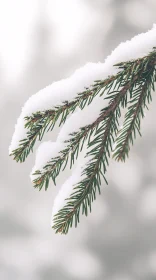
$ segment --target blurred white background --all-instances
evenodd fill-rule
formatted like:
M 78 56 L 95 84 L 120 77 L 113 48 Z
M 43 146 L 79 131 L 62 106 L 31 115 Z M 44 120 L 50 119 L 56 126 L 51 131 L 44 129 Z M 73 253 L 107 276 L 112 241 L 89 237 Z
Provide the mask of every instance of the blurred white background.
M 87 279 L 100 280 L 156 280 L 156 174 L 155 170 L 156 154 L 156 134 L 155 123 L 156 115 L 155 111 L 156 101 L 155 97 L 143 125 L 143 139 L 138 137 L 129 159 L 125 164 L 119 164 L 112 161 L 108 173 L 109 186 L 102 186 L 102 194 L 94 204 L 92 213 L 87 218 L 83 217 L 77 229 L 72 229 L 67 236 L 56 235 L 50 226 L 51 212 L 53 200 L 57 192 L 57 187 L 50 186 L 47 192 L 39 192 L 32 188 L 29 177 L 30 171 L 34 163 L 34 154 L 30 156 L 24 164 L 18 164 L 8 157 L 8 149 L 17 118 L 25 101 L 35 92 L 56 80 L 69 76 L 77 68 L 90 61 L 95 62 L 101 61 L 122 41 L 129 39 L 140 32 L 144 32 L 151 28 L 156 19 L 156 0 L 150 0 L 50 0 L 0 0 L 0 125 L 1 129 L 0 146 L 0 255 L 0 280 L 83 280 Z

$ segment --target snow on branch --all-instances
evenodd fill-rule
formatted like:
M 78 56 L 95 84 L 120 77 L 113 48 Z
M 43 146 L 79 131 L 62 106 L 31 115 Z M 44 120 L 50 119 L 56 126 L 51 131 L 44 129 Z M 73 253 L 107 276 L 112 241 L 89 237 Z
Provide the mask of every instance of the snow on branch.
M 144 111 L 152 99 L 152 93 L 155 89 L 156 73 L 156 24 L 150 31 L 143 33 L 124 43 L 121 43 L 103 63 L 89 63 L 75 72 L 70 78 L 54 83 L 31 97 L 24 106 L 21 114 L 17 122 L 9 151 L 16 161 L 23 162 L 33 148 L 36 140 L 41 140 L 46 132 L 53 129 L 55 125 L 63 125 L 57 139 L 56 143 L 48 142 L 44 143 L 38 148 L 35 165 L 31 174 L 31 179 L 35 187 L 41 190 L 43 186 L 47 189 L 51 179 L 56 185 L 56 177 L 69 165 L 71 169 L 77 159 L 79 165 L 73 170 L 71 175 L 63 185 L 55 201 L 52 216 L 53 220 L 52 224 L 56 232 L 67 233 L 74 221 L 77 227 L 81 213 L 87 215 L 91 208 L 92 203 L 96 198 L 97 191 L 100 192 L 101 183 L 103 179 L 107 184 L 106 173 L 110 157 L 113 151 L 113 157 L 118 160 L 125 160 L 129 154 L 130 146 L 134 142 L 137 132 L 140 134 L 141 120 L 144 116 Z M 126 108 L 127 110 L 122 128 L 119 129 L 119 122 L 122 108 Z M 84 156 L 80 160 L 80 154 Z

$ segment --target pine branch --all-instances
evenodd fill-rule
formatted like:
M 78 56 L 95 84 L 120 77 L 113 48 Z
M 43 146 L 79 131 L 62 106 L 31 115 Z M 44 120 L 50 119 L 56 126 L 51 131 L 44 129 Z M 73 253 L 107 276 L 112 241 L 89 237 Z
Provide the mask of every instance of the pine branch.
M 84 92 L 79 94 L 75 99 L 69 102 L 65 101 L 63 105 L 57 106 L 49 110 L 35 113 L 25 118 L 26 122 L 25 126 L 28 131 L 26 139 L 21 140 L 19 147 L 11 153 L 16 161 L 23 162 L 33 148 L 37 139 L 41 141 L 44 135 L 47 131 L 52 130 L 58 121 L 61 126 L 66 120 L 68 115 L 73 113 L 78 106 L 82 110 L 92 102 L 96 95 L 102 98 L 110 100 L 108 106 L 102 109 L 97 119 L 92 123 L 79 129 L 71 134 L 69 140 L 65 142 L 65 148 L 61 151 L 57 157 L 53 158 L 44 166 L 42 170 L 38 170 L 34 173 L 35 177 L 33 182 L 35 187 L 41 190 L 44 185 L 47 190 L 51 178 L 54 183 L 62 169 L 64 170 L 70 160 L 70 168 L 73 165 L 83 147 L 84 143 L 87 142 L 87 154 L 88 162 L 84 167 L 79 181 L 74 187 L 73 192 L 70 197 L 66 199 L 67 203 L 54 217 L 54 223 L 53 228 L 58 232 L 66 234 L 75 220 L 75 227 L 79 222 L 80 213 L 87 215 L 90 210 L 91 212 L 92 202 L 96 199 L 97 191 L 100 193 L 101 180 L 103 178 L 107 184 L 106 175 L 107 168 L 113 147 L 112 146 L 116 137 L 116 147 L 113 156 L 118 160 L 124 160 L 129 153 L 130 148 L 130 144 L 133 144 L 137 131 L 140 135 L 140 128 L 141 120 L 144 116 L 144 110 L 152 99 L 151 92 L 156 81 L 156 49 L 154 48 L 153 52 L 142 58 L 131 61 L 119 63 L 115 66 L 120 70 L 117 74 L 101 81 L 96 81 L 91 88 L 87 88 Z M 123 127 L 119 132 L 119 119 L 121 115 L 121 109 L 128 106 Z

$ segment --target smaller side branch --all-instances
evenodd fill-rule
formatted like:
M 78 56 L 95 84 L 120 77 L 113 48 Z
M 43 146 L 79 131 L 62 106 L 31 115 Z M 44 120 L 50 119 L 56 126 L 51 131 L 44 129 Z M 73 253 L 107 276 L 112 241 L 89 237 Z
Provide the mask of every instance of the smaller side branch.
M 152 100 L 151 91 L 152 87 L 154 91 L 155 75 L 155 67 L 148 64 L 147 65 L 143 74 L 142 80 L 138 86 L 137 86 L 133 92 L 132 97 L 130 101 L 130 106 L 129 106 L 127 111 L 122 129 L 118 132 L 118 134 L 117 138 L 115 142 L 115 149 L 113 153 L 113 157 L 118 161 L 125 161 L 126 157 L 128 157 L 130 149 L 130 144 L 134 144 L 134 138 L 136 138 L 136 133 L 138 132 L 141 137 L 141 131 L 140 133 L 141 125 L 141 120 L 144 116 L 144 109 L 147 108 L 147 104 Z

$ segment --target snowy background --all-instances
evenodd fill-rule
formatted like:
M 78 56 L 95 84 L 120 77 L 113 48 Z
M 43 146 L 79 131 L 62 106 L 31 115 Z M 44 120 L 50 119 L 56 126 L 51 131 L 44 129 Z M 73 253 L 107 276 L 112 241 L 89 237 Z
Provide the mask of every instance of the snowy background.
M 35 92 L 56 80 L 68 77 L 77 68 L 89 61 L 96 62 L 101 61 L 122 41 L 129 39 L 138 33 L 146 31 L 151 28 L 156 19 L 156 0 L 95 0 L 48 0 L 6 0 L 0 2 L 0 123 L 1 127 L 0 150 L 0 279 L 10 280 L 80 280 L 90 279 L 97 280 L 154 280 L 156 276 L 156 176 L 156 146 L 155 139 L 156 135 L 155 122 L 156 115 L 155 111 L 156 101 L 155 97 L 143 125 L 143 138 L 138 138 L 126 164 L 111 163 L 107 177 L 109 182 L 109 186 L 103 186 L 102 194 L 94 204 L 92 214 L 87 218 L 83 217 L 77 229 L 72 229 L 67 236 L 55 235 L 50 226 L 51 212 L 54 198 L 58 190 L 50 186 L 47 192 L 39 192 L 33 188 L 30 181 L 29 174 L 34 163 L 35 155 L 31 155 L 24 164 L 18 164 L 8 157 L 8 149 L 14 129 L 17 118 L 25 101 Z

